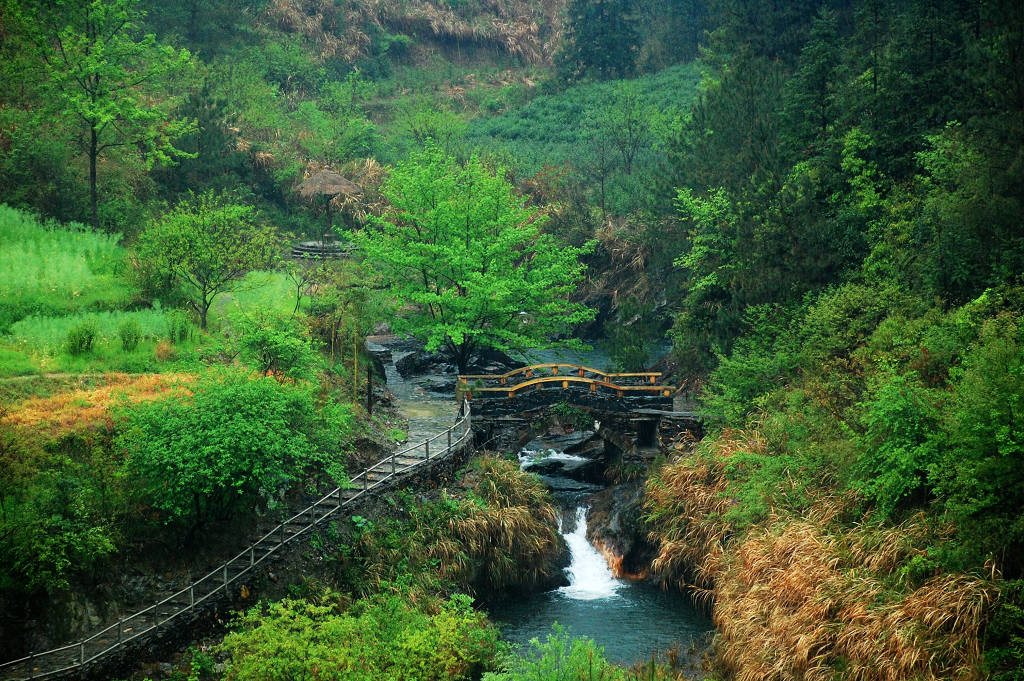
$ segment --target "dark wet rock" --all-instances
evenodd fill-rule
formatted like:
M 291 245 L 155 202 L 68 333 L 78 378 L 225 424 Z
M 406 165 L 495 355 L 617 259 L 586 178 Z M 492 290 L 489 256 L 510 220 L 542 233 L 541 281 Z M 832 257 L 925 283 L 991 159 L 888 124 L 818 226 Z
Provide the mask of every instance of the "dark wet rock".
M 395 365 L 397 371 L 404 379 L 425 374 L 455 375 L 455 370 L 452 364 L 440 353 L 431 353 L 424 350 L 415 350 L 396 360 Z
M 551 449 L 571 454 L 576 454 L 578 450 L 582 449 L 584 444 L 594 437 L 594 431 L 582 430 L 561 434 L 546 434 L 527 443 L 524 449 L 534 451 L 544 451 Z
M 604 480 L 604 464 L 600 460 L 553 457 L 546 457 L 527 464 L 524 470 L 548 477 L 563 477 L 581 482 L 598 484 Z
M 623 575 L 644 576 L 649 575 L 649 565 L 656 555 L 654 547 L 647 541 L 647 531 L 644 525 L 643 490 L 643 482 L 633 482 L 607 488 L 591 496 L 591 510 L 588 516 L 588 539 L 621 559 L 620 564 Z
M 366 350 L 370 357 L 373 364 L 375 376 L 386 383 L 386 374 L 385 367 L 392 362 L 392 354 L 391 350 L 384 346 L 372 341 L 366 341 Z
M 457 382 L 455 378 L 449 378 L 432 377 L 422 380 L 417 380 L 415 384 L 429 392 L 439 394 L 450 397 L 454 396 Z
M 503 374 L 526 365 L 521 361 L 516 360 L 505 353 L 494 349 L 484 349 L 479 351 L 475 357 L 471 359 L 466 372 L 470 374 Z

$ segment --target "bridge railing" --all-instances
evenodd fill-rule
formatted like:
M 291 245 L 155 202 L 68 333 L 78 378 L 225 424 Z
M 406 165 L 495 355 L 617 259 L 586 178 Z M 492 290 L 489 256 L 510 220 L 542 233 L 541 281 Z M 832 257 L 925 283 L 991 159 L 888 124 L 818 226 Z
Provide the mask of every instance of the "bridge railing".
M 476 375 L 458 375 L 458 382 L 460 387 L 479 383 L 481 387 L 491 387 L 515 384 L 537 378 L 565 376 L 575 376 L 581 378 L 589 378 L 618 385 L 655 385 L 662 372 L 611 373 L 580 365 L 564 363 L 543 363 L 518 368 L 502 374 Z
M 662 372 L 610 373 L 572 364 L 542 364 L 522 368 L 500 375 L 458 375 L 458 393 L 467 399 L 479 398 L 513 398 L 529 390 L 564 389 L 583 387 L 593 392 L 615 392 L 618 397 L 633 396 L 670 396 L 674 387 L 656 383 Z
M 237 555 L 193 582 L 155 604 L 131 614 L 77 642 L 0 664 L 0 678 L 21 680 L 53 678 L 80 672 L 88 665 L 108 656 L 141 637 L 167 627 L 174 621 L 208 607 L 216 596 L 226 595 L 231 587 L 300 537 L 305 536 L 371 492 L 391 484 L 394 478 L 432 461 L 446 457 L 472 437 L 470 407 L 465 401 L 459 418 L 451 427 L 432 437 L 398 450 L 351 478 L 351 487 L 338 487 L 279 524 Z

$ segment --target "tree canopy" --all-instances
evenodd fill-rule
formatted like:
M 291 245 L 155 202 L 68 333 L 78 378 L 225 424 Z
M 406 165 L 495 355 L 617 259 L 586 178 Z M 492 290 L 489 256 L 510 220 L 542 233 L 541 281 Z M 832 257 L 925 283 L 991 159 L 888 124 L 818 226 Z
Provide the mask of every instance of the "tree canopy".
M 235 204 L 213 193 L 206 193 L 182 202 L 161 217 L 150 222 L 141 236 L 138 251 L 144 266 L 153 268 L 183 284 L 187 291 L 189 303 L 199 315 L 201 328 L 206 329 L 209 309 L 216 296 L 243 286 L 247 274 L 274 261 L 278 255 L 278 238 L 272 228 L 259 226 L 254 221 L 254 208 Z
M 593 311 L 568 299 L 585 270 L 578 257 L 587 249 L 565 246 L 540 229 L 546 218 L 540 210 L 530 207 L 503 177 L 503 169 L 489 169 L 476 155 L 462 165 L 432 146 L 394 169 L 383 190 L 392 208 L 359 237 L 368 261 L 378 263 L 393 294 L 411 308 L 396 320 L 396 329 L 426 341 L 428 351 L 443 348 L 451 352 L 462 371 L 477 350 L 487 347 L 505 351 L 548 345 L 556 335 L 568 332 L 574 324 L 593 318 Z
M 171 110 L 177 101 L 160 82 L 173 73 L 186 71 L 193 64 L 189 51 L 158 44 L 153 34 L 138 35 L 142 13 L 136 8 L 137 0 L 6 0 L 2 5 L 11 23 L 39 57 L 47 96 L 41 113 L 70 118 L 78 124 L 74 137 L 81 151 L 88 159 L 91 218 L 94 228 L 99 226 L 97 163 L 102 154 L 115 147 L 134 148 L 141 153 L 148 167 L 157 162 L 168 162 L 184 154 L 172 144 L 194 126 L 193 122 L 172 116 Z

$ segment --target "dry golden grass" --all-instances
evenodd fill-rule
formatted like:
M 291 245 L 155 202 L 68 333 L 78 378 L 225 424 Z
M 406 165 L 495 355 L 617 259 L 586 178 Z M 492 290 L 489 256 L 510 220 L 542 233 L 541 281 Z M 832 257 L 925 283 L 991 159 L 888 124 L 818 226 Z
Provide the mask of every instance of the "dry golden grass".
M 106 376 L 105 384 L 92 389 L 67 391 L 49 397 L 28 399 L 12 407 L 2 419 L 3 423 L 22 428 L 31 429 L 51 438 L 83 428 L 110 426 L 110 408 L 125 401 L 138 402 L 157 399 L 171 393 L 184 394 L 193 377 L 183 374 L 160 374 L 132 375 L 113 373 Z
M 471 16 L 442 2 L 427 0 L 354 0 L 341 4 L 328 0 L 272 0 L 265 11 L 266 18 L 279 30 L 300 35 L 313 46 L 320 61 L 335 57 L 351 63 L 367 56 L 371 41 L 366 32 L 366 27 L 375 26 L 414 35 L 431 35 L 440 40 L 488 45 L 532 63 L 549 60 L 558 44 L 559 27 L 564 0 L 546 0 L 540 4 L 523 0 L 479 0 L 477 12 Z
M 733 453 L 742 449 L 763 448 L 763 443 L 754 432 L 733 430 L 724 432 L 714 443 L 710 457 L 684 456 L 664 466 L 648 483 L 645 495 L 645 505 L 654 517 L 654 529 L 649 537 L 659 548 L 658 555 L 652 563 L 653 572 L 665 581 L 681 587 L 692 586 L 699 595 L 707 596 L 715 581 L 724 551 L 724 543 L 733 528 L 722 518 L 730 503 L 724 495 L 726 488 L 723 466 Z
M 818 518 L 797 519 L 773 517 L 767 527 L 750 535 L 728 552 L 716 583 L 714 620 L 722 632 L 715 650 L 737 679 L 832 679 L 837 667 L 845 668 L 844 678 L 868 681 L 894 681 L 898 679 L 971 679 L 982 678 L 979 635 L 998 592 L 993 583 L 965 575 L 941 575 L 906 593 L 884 580 L 903 559 L 913 554 L 911 547 L 921 528 L 914 522 L 882 532 L 873 527 L 866 537 L 862 530 L 832 534 Z
M 723 466 L 735 452 L 764 449 L 756 432 L 733 430 L 704 445 L 703 455 L 686 455 L 666 465 L 649 481 L 645 499 L 655 525 L 651 537 L 660 548 L 652 567 L 662 579 L 690 588 L 714 602 L 714 620 L 720 632 L 715 645 L 716 657 L 736 680 L 833 679 L 839 676 L 860 681 L 982 679 L 980 637 L 998 594 L 996 581 L 960 574 L 940 574 L 921 584 L 907 585 L 899 569 L 915 558 L 932 537 L 950 532 L 949 528 L 933 526 L 922 513 L 894 526 L 867 520 L 852 526 L 842 520 L 850 514 L 850 497 L 822 495 L 801 518 L 775 514 L 742 537 L 722 518 L 729 505 Z

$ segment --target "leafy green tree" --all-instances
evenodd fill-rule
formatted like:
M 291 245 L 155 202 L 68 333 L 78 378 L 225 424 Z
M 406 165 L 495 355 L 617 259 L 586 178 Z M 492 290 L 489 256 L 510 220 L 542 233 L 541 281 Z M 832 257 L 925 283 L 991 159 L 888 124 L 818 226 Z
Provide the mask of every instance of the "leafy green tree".
M 477 350 L 486 347 L 507 351 L 551 344 L 551 337 L 568 332 L 573 324 L 593 318 L 593 311 L 568 299 L 585 270 L 579 259 L 585 248 L 566 247 L 539 229 L 546 219 L 541 212 L 528 206 L 503 177 L 503 169 L 490 170 L 475 156 L 462 166 L 433 146 L 394 168 L 383 190 L 392 207 L 386 216 L 373 220 L 377 228 L 364 231 L 358 239 L 369 261 L 379 263 L 391 292 L 412 308 L 396 320 L 396 330 L 424 340 L 429 351 L 445 347 L 463 371 Z
M 252 207 L 229 203 L 225 198 L 209 192 L 179 203 L 174 209 L 149 223 L 140 238 L 138 253 L 141 260 L 165 274 L 181 282 L 187 288 L 189 305 L 199 314 L 201 329 L 207 329 L 209 307 L 217 295 L 244 287 L 245 276 L 254 270 L 271 265 L 279 256 L 278 238 L 271 228 L 259 226 L 254 222 L 255 211 Z
M 26 37 L 41 63 L 46 92 L 45 108 L 47 114 L 74 119 L 80 123 L 76 139 L 89 164 L 89 185 L 92 225 L 99 227 L 97 164 L 103 154 L 112 148 L 138 149 L 149 167 L 156 163 L 169 163 L 184 153 L 174 146 L 174 141 L 190 130 L 193 122 L 175 118 L 171 112 L 177 101 L 161 85 L 169 76 L 182 73 L 192 66 L 192 57 L 187 51 L 158 44 L 153 34 L 140 35 L 141 12 L 136 8 L 137 0 L 5 0 L 4 7 L 9 22 Z
M 282 375 L 291 378 L 312 379 L 318 358 L 317 351 L 313 348 L 307 329 L 303 329 L 296 317 L 287 317 L 271 314 L 257 314 L 238 320 L 237 328 L 244 358 L 263 375 Z
M 1019 315 L 1004 313 L 984 322 L 979 338 L 964 358 L 963 367 L 956 370 L 953 393 L 946 415 L 946 433 L 941 443 L 946 448 L 942 458 L 931 472 L 938 492 L 943 499 L 948 516 L 955 521 L 963 534 L 962 545 L 972 564 L 994 556 L 1007 573 L 1019 575 L 1024 568 L 1024 517 L 1020 512 L 1024 499 L 1024 357 L 1024 326 Z
M 312 463 L 327 467 L 332 461 L 314 444 L 319 437 L 311 390 L 281 385 L 272 378 L 251 379 L 241 375 L 231 374 L 198 383 L 192 396 L 173 396 L 128 407 L 122 412 L 116 444 L 128 454 L 127 469 L 140 480 L 140 490 L 145 500 L 161 512 L 167 522 L 180 524 L 193 530 L 208 521 L 226 517 L 229 513 L 259 500 L 271 507 Z M 341 473 L 331 468 L 336 477 Z

